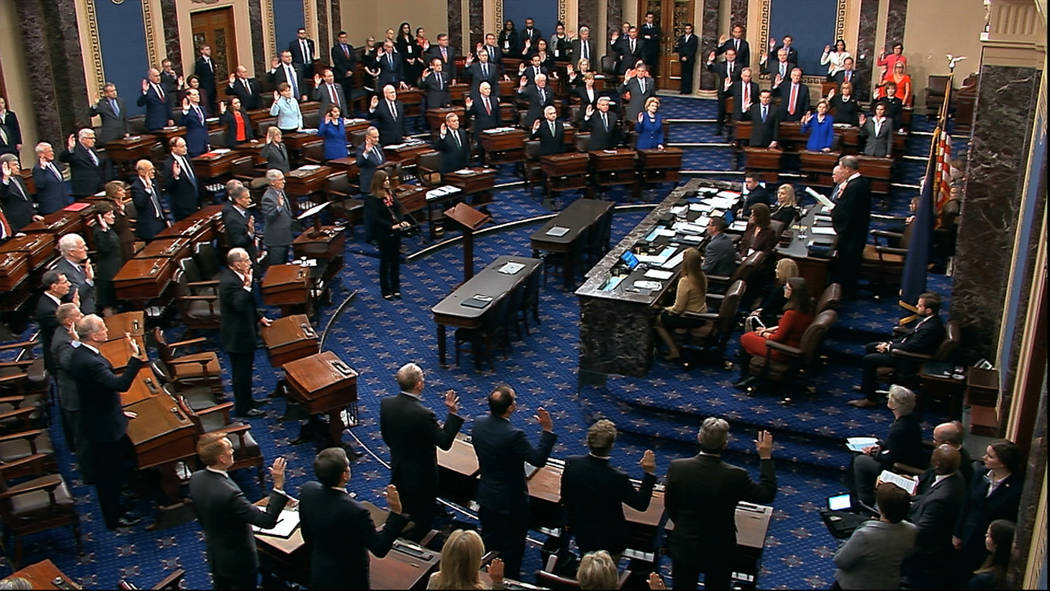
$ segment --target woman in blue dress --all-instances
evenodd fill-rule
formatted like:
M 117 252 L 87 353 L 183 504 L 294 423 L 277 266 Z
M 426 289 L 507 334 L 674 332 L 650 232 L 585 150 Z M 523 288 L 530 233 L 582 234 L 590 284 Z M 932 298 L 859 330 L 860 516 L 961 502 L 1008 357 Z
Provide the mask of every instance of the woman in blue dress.
M 660 101 L 657 97 L 651 97 L 644 103 L 644 112 L 639 113 L 635 130 L 638 135 L 635 149 L 664 149 L 663 117 L 658 112 Z
M 807 151 L 822 152 L 830 152 L 834 139 L 833 118 L 829 113 L 829 102 L 825 99 L 821 99 L 816 106 L 817 114 L 806 113 L 802 119 L 801 134 L 809 136 L 806 146 Z
M 323 153 L 325 161 L 348 157 L 347 142 L 344 119 L 342 118 L 339 106 L 331 105 L 318 127 L 318 135 L 323 138 Z

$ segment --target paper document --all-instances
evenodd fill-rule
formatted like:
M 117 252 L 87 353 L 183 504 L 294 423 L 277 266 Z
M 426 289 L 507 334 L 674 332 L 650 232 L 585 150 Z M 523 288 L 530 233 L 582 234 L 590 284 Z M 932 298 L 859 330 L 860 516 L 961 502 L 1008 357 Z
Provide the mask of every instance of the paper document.
M 645 278 L 660 280 L 666 280 L 670 278 L 673 274 L 671 271 L 667 271 L 658 269 L 650 269 L 643 274 Z
M 228 148 L 217 148 L 212 150 L 212 153 L 217 154 L 225 154 L 230 152 L 231 150 Z
M 815 191 L 810 187 L 805 187 L 804 191 L 815 199 L 825 207 L 827 211 L 831 211 L 835 207 L 834 203 L 830 201 L 827 197 Z
M 252 530 L 257 533 L 285 538 L 289 537 L 299 525 L 299 515 L 298 511 L 283 509 L 280 514 L 277 522 L 273 528 L 263 529 L 253 525 Z
M 653 291 L 661 289 L 662 285 L 659 281 L 651 281 L 639 280 L 634 282 L 634 286 L 635 288 Z
M 525 267 L 523 264 L 514 262 L 509 262 L 499 268 L 498 272 L 505 274 L 515 274 Z
M 711 206 L 707 204 L 699 203 L 690 203 L 688 207 L 690 211 L 698 212 L 702 212 L 706 213 L 711 211 Z
M 817 235 L 835 236 L 836 234 L 835 230 L 830 227 L 825 227 L 815 226 L 811 228 L 812 234 Z
M 299 170 L 306 171 L 312 171 L 320 169 L 320 165 L 303 165 L 299 167 Z
M 559 226 L 552 226 L 545 234 L 556 237 L 560 237 L 565 235 L 571 230 L 565 227 Z
M 878 439 L 874 437 L 848 437 L 846 445 L 850 451 L 863 452 L 865 448 L 878 444 Z
M 609 278 L 605 284 L 600 288 L 603 291 L 611 291 L 617 287 L 622 281 L 624 277 L 622 276 L 615 276 Z
M 883 470 L 879 476 L 879 480 L 893 484 L 907 492 L 911 495 L 915 494 L 918 484 L 917 479 L 903 475 L 891 472 L 887 470 Z
M 742 220 L 736 220 L 727 228 L 731 231 L 738 231 L 742 232 L 746 230 L 747 226 L 747 222 Z
M 667 261 L 661 265 L 662 268 L 668 270 L 673 269 L 679 265 L 682 261 L 684 256 L 684 250 L 683 250 Z M 668 273 L 668 277 L 671 275 Z M 662 278 L 666 279 L 667 277 Z

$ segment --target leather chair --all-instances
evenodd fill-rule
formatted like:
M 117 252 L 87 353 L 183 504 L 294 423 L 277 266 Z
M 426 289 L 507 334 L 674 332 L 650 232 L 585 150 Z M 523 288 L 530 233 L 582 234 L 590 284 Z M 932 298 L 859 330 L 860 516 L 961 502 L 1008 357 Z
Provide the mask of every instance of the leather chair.
M 211 243 L 205 242 L 199 242 L 194 245 L 194 251 L 193 258 L 202 276 L 202 281 L 217 281 L 221 274 L 224 264 L 215 248 Z
M 25 458 L 38 455 L 43 456 L 41 463 L 46 472 L 51 473 L 60 471 L 54 456 L 54 447 L 47 429 L 34 429 L 26 431 L 0 436 L 0 466 L 4 466 Z M 5 477 L 9 479 L 15 479 L 24 477 L 33 473 L 33 467 L 25 464 L 11 468 L 5 472 Z
M 615 77 L 616 75 L 616 60 L 615 56 L 609 55 L 605 55 L 601 57 L 600 63 L 601 71 L 604 74 Z M 617 81 L 614 79 L 612 80 L 608 80 L 607 83 L 612 83 Z
M 725 286 L 733 285 L 738 281 L 748 282 L 753 274 L 759 269 L 763 268 L 768 257 L 768 253 L 764 251 L 756 251 L 744 259 L 737 268 L 733 275 L 728 277 L 718 275 L 708 274 L 708 298 L 717 298 L 721 297 L 720 292 L 725 289 Z
M 182 582 L 185 576 L 185 570 L 180 568 L 175 570 L 160 581 L 149 588 L 152 591 L 178 591 L 182 586 Z M 127 579 L 121 579 L 118 583 L 118 588 L 122 591 L 132 591 L 140 588 Z
M 825 289 L 816 303 L 815 309 L 815 313 L 819 315 L 822 312 L 826 310 L 837 310 L 842 298 L 842 286 L 837 283 L 831 283 Z
M 696 327 L 688 329 L 676 329 L 673 335 L 682 339 L 681 347 L 685 350 L 698 348 L 704 351 L 715 351 L 723 362 L 725 347 L 736 325 L 736 318 L 741 299 L 748 288 L 746 282 L 742 280 L 735 280 L 725 294 L 715 299 L 719 304 L 717 313 L 708 312 L 700 313 L 685 312 L 682 316 L 686 318 L 707 321 Z M 709 299 L 713 294 L 708 294 Z
M 577 132 L 574 137 L 575 151 L 585 153 L 589 151 L 588 148 L 589 140 L 590 136 L 590 132 Z
M 900 282 L 904 267 L 911 230 L 909 224 L 903 233 L 892 232 L 883 230 L 874 230 L 870 232 L 874 239 L 874 243 L 865 244 L 861 262 L 860 277 L 868 280 L 873 289 L 880 295 L 891 293 L 896 293 L 900 286 Z
M 173 281 L 176 285 L 175 302 L 179 317 L 188 330 L 218 330 L 220 323 L 220 309 L 218 295 L 214 293 L 205 293 L 190 286 L 188 281 L 181 270 L 176 270 Z
M 929 75 L 926 91 L 926 108 L 928 117 L 936 117 L 943 104 L 947 90 L 949 76 L 937 75 Z
M 525 186 L 529 189 L 530 194 L 534 187 L 538 185 L 542 186 L 544 176 L 541 168 L 539 151 L 541 143 L 537 140 L 526 140 L 524 147 L 525 157 L 523 164 Z
M 226 144 L 226 135 L 225 126 L 209 132 L 208 137 L 208 141 L 211 149 L 228 147 Z
M 231 173 L 233 178 L 246 183 L 251 181 L 255 178 L 259 176 L 259 171 L 254 165 L 254 161 L 252 155 L 247 155 L 234 159 L 231 163 Z
M 324 146 L 323 142 L 315 142 L 307 144 L 303 147 L 302 157 L 305 162 L 311 164 L 319 165 L 323 164 L 325 160 L 324 155 Z
M 332 204 L 330 208 L 334 217 L 346 221 L 351 235 L 353 235 L 354 226 L 362 222 L 364 205 L 362 199 L 349 196 L 358 192 L 358 187 L 351 182 L 346 171 L 329 175 L 326 181 L 325 194 L 326 199 Z
M 199 288 L 210 293 L 217 293 L 218 285 L 218 281 L 206 281 L 195 259 L 191 257 L 187 257 L 179 260 L 179 268 L 184 274 L 188 282 L 188 285 L 195 288 Z
M 15 553 L 12 566 L 18 570 L 22 557 L 24 536 L 58 527 L 71 526 L 74 534 L 78 554 L 82 552 L 79 518 L 74 498 L 60 473 L 48 473 L 43 462 L 47 459 L 40 453 L 16 461 L 0 465 L 0 517 L 6 533 L 15 537 Z M 8 475 L 16 471 L 30 471 L 36 478 L 14 485 L 9 485 Z
M 145 125 L 145 115 L 136 115 L 128 117 L 128 126 L 129 130 L 132 135 L 144 134 L 147 133 Z
M 147 387 L 153 392 L 159 392 L 158 384 L 171 394 L 173 398 L 183 397 L 190 407 L 194 409 L 206 409 L 221 403 L 223 398 L 221 390 L 218 394 L 208 385 L 190 385 L 179 380 L 171 373 L 168 366 L 158 359 L 150 360 L 149 366 L 156 381 L 151 380 L 147 382 Z
M 469 351 L 473 355 L 476 369 L 480 369 L 483 362 L 487 361 L 490 367 L 494 368 L 493 358 L 494 350 L 498 347 L 507 359 L 508 339 L 506 328 L 508 324 L 507 317 L 510 306 L 510 297 L 504 297 L 489 305 L 491 309 L 483 315 L 482 326 L 475 328 L 460 328 L 455 330 L 455 337 L 456 365 L 460 364 L 460 353 Z
M 436 187 L 442 185 L 442 175 L 440 171 L 442 163 L 441 153 L 435 150 L 420 153 L 417 159 L 416 166 L 417 176 L 422 184 L 427 187 Z
M 770 340 L 766 340 L 766 356 L 752 356 L 749 367 L 750 374 L 758 378 L 758 383 L 748 388 L 749 395 L 754 393 L 762 382 L 776 382 L 784 384 L 792 380 L 804 387 L 819 363 L 819 348 L 831 326 L 836 322 L 838 316 L 836 310 L 826 310 L 819 313 L 804 333 L 798 347 L 794 347 Z M 779 352 L 783 358 L 778 360 L 771 355 L 773 351 Z M 816 390 L 811 386 L 806 387 L 811 394 Z M 790 404 L 791 397 L 785 397 L 783 401 Z
M 159 358 L 171 376 L 177 381 L 190 386 L 208 386 L 215 395 L 220 397 L 223 395 L 222 370 L 216 351 L 201 350 L 194 353 L 182 353 L 179 349 L 197 346 L 199 350 L 207 341 L 202 337 L 172 343 L 168 344 L 160 327 L 156 327 L 153 332 L 159 355 Z
M 260 446 L 251 433 L 251 425 L 231 422 L 230 409 L 234 406 L 231 401 L 201 409 L 195 409 L 180 395 L 176 399 L 181 410 L 194 424 L 198 438 L 209 433 L 224 433 L 232 444 L 234 461 L 228 471 L 254 467 L 260 488 L 264 486 L 263 457 Z
M 913 361 L 918 371 L 913 375 L 902 375 L 892 367 L 881 367 L 876 370 L 876 379 L 882 383 L 895 383 L 911 387 L 922 387 L 921 375 L 933 373 L 932 364 L 951 360 L 961 340 L 961 329 L 957 321 L 949 320 L 945 325 L 945 336 L 941 343 L 932 354 L 917 353 L 898 350 L 891 350 L 891 356 L 898 359 L 904 359 Z
M 366 135 L 367 128 L 363 129 L 350 132 L 350 143 L 353 148 L 353 154 L 356 158 L 356 151 L 364 142 Z

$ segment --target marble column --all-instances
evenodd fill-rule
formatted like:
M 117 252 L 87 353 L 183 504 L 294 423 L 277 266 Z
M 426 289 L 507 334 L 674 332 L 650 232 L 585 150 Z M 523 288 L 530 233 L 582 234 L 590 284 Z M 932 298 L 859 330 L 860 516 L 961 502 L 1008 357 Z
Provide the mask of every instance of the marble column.
M 484 0 L 469 0 L 469 45 L 468 50 L 473 51 L 477 44 L 484 42 Z
M 873 70 L 876 56 L 875 45 L 878 22 L 879 0 L 861 0 L 859 19 L 858 38 L 856 50 L 853 54 L 856 58 L 855 63 L 855 68 L 861 79 L 869 82 L 864 88 L 856 89 L 856 94 L 860 99 L 865 100 L 869 99 Z
M 331 63 L 330 50 L 332 45 L 331 40 L 334 36 L 330 31 L 330 20 L 321 16 L 326 14 L 326 8 L 327 0 L 316 0 L 316 13 L 318 16 L 318 35 L 316 51 L 322 63 Z
M 592 40 L 596 38 L 601 39 L 603 34 L 595 29 L 598 22 L 598 0 L 578 0 L 578 21 L 579 25 L 587 25 L 592 29 L 591 36 Z M 575 37 L 576 32 L 573 32 Z
M 461 50 L 463 46 L 462 15 L 462 6 L 460 0 L 447 0 L 447 16 L 449 43 L 451 47 Z
M 609 39 L 608 31 L 614 29 L 619 30 L 623 20 L 622 8 L 619 0 L 606 0 L 606 10 L 607 30 L 600 33 L 604 38 Z M 603 38 L 596 35 L 592 29 L 591 40 Z M 612 53 L 610 47 L 610 54 Z
M 30 93 L 37 105 L 56 105 L 56 92 L 54 75 L 52 71 L 48 41 L 49 31 L 41 3 L 36 1 L 19 3 L 17 10 L 21 27 L 23 48 L 26 55 L 40 56 L 44 59 L 37 59 L 34 67 L 26 69 Z M 43 141 L 50 141 L 58 152 L 65 143 L 62 123 L 57 109 L 37 108 L 34 111 L 39 138 Z
M 1047 467 L 1047 393 L 1045 387 L 1041 392 L 1037 415 L 1030 439 L 1031 443 L 1028 454 L 1016 526 L 1013 549 L 1007 572 L 1006 588 L 1013 589 L 1023 588 L 1024 566 L 1027 562 L 1032 543 L 1041 543 L 1033 538 L 1037 513 L 1040 505 Z
M 729 23 L 729 30 L 724 33 L 729 34 L 733 26 L 740 25 L 746 28 L 747 24 L 749 0 L 731 0 L 730 16 Z
M 699 29 L 700 43 L 698 54 L 698 60 L 705 60 L 702 56 L 706 55 L 717 46 L 717 42 L 720 35 L 719 24 L 720 0 L 703 0 L 703 9 L 702 22 Z M 702 66 L 699 70 L 700 78 L 699 90 L 704 91 L 717 91 L 717 77 Z
M 83 69 L 83 56 L 78 28 L 76 8 L 74 0 L 43 0 L 45 10 L 53 11 L 49 16 L 52 41 L 52 66 L 55 76 L 56 88 L 60 90 L 56 98 L 64 128 L 67 129 L 89 124 L 87 83 Z
M 179 38 L 179 32 L 175 0 L 160 0 L 162 24 L 163 28 L 166 57 L 171 60 L 174 68 L 178 73 L 183 71 L 181 59 L 181 46 Z
M 907 10 L 908 0 L 889 0 L 886 33 L 887 52 L 889 52 L 893 44 L 898 42 L 903 43 L 905 32 Z
M 251 33 L 252 61 L 254 68 L 255 76 L 262 76 L 267 70 L 266 54 L 264 42 L 264 29 L 263 25 L 261 0 L 248 0 L 248 4 Z
M 341 19 L 341 9 L 340 0 L 330 0 L 330 12 L 333 29 L 333 45 L 334 43 L 334 39 L 339 31 L 342 30 Z

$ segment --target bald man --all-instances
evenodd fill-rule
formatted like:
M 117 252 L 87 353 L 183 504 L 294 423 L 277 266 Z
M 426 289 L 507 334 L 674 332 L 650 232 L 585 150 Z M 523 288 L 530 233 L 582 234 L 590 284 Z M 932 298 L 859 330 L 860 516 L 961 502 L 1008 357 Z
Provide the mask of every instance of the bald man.
M 155 131 L 174 124 L 167 94 L 163 89 L 159 70 L 151 67 L 147 73 L 147 78 L 141 81 L 141 94 L 137 101 L 137 105 L 146 109 L 145 126 L 148 131 Z

